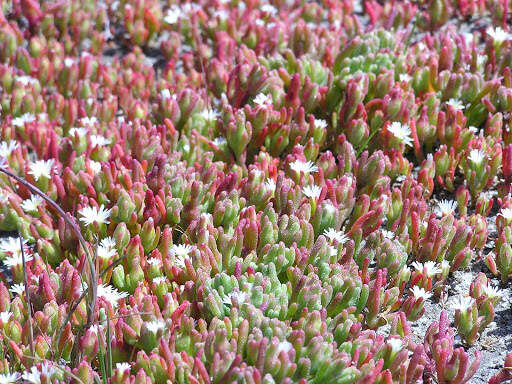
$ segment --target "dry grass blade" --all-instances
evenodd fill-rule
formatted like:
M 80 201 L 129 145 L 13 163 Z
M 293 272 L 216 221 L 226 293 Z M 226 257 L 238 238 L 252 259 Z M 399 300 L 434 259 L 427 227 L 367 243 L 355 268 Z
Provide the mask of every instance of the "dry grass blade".
M 35 355 L 33 341 L 33 333 L 32 316 L 32 312 L 30 296 L 28 286 L 28 281 L 26 263 L 24 250 L 23 243 L 21 235 L 19 235 L 19 239 L 21 251 L 22 259 L 23 270 L 25 289 L 25 293 L 26 297 L 27 305 L 28 320 L 29 332 L 28 336 L 31 356 L 34 357 Z
M 5 168 L 5 164 L 0 164 L 0 171 L 21 184 L 35 194 L 38 195 L 56 211 L 70 227 L 75 235 L 76 235 L 87 257 L 89 268 L 89 277 L 87 293 L 87 320 L 85 328 L 89 328 L 93 323 L 97 297 L 97 280 L 96 271 L 91 253 L 86 241 L 83 237 L 77 224 L 72 221 L 67 214 L 61 207 L 38 188 L 26 180 Z M 72 315 L 77 306 L 75 306 L 68 315 L 67 320 L 62 326 L 60 332 L 62 332 L 65 325 Z

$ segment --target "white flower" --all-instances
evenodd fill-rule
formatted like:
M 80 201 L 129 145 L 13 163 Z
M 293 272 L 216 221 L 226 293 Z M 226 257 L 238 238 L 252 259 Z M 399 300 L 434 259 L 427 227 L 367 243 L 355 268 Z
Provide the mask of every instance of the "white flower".
M 410 265 L 413 267 L 419 272 L 421 273 L 425 270 L 426 273 L 428 277 L 431 277 L 441 272 L 441 268 L 437 267 L 434 261 L 427 261 L 427 262 L 423 264 L 415 261 Z
M 473 33 L 462 33 L 462 36 L 463 34 L 465 40 L 467 43 L 471 43 L 474 39 L 474 37 Z
M 414 268 L 419 272 L 423 272 L 423 264 L 419 262 L 415 261 L 411 263 L 411 266 Z
M 481 54 L 477 55 L 477 65 L 481 66 L 485 64 L 487 61 L 487 57 L 484 55 L 479 55 Z
M 74 59 L 69 57 L 64 59 L 64 65 L 67 67 L 71 67 L 74 63 Z
M 254 175 L 255 180 L 256 179 L 260 178 L 263 174 L 263 171 L 259 169 L 254 169 L 250 172 Z
M 335 230 L 334 228 L 328 228 L 324 230 L 323 235 L 326 237 L 332 242 L 336 240 L 339 244 L 343 244 L 349 240 L 349 239 L 343 232 Z
M 167 278 L 164 276 L 158 276 L 160 277 L 155 277 L 153 280 L 153 282 L 157 285 L 158 285 L 167 281 Z
M 2 157 L 7 158 L 13 151 L 19 147 L 19 145 L 17 141 L 16 140 L 12 140 L 8 142 L 2 141 L 0 144 L 0 157 Z
M 431 276 L 433 276 L 442 272 L 442 269 L 436 265 L 437 264 L 433 261 L 427 261 L 423 265 L 427 275 L 430 277 Z
M 169 89 L 164 89 L 160 91 L 160 97 L 165 100 L 166 99 L 167 99 L 171 98 L 171 94 Z
M 120 115 L 122 116 L 118 116 L 117 118 L 117 122 L 120 123 L 124 123 L 126 121 L 124 116 Z M 128 121 L 128 125 L 130 125 L 131 127 L 132 123 L 131 121 L 130 121 Z
M 401 340 L 397 338 L 391 338 L 387 340 L 387 343 L 391 348 L 393 352 L 397 352 L 401 350 L 402 350 L 403 345 Z
M 56 372 L 56 368 L 49 363 L 45 362 L 41 364 L 41 371 L 39 371 L 36 366 L 32 366 L 30 371 L 25 371 L 22 375 L 22 379 L 34 384 L 41 384 L 41 375 L 46 376 L 48 382 L 51 382 L 51 376 Z
M 82 217 L 79 220 L 83 222 L 86 226 L 91 225 L 95 222 L 99 224 L 107 224 L 109 223 L 108 219 L 111 213 L 111 209 L 105 209 L 103 203 L 99 208 L 92 206 L 85 207 L 80 210 L 79 213 Z
M 503 293 L 504 292 L 497 287 L 493 286 L 490 284 L 486 285 L 485 284 L 482 288 L 484 292 L 485 295 L 489 298 L 491 298 L 502 297 Z
M 41 382 L 41 374 L 35 366 L 32 366 L 30 371 L 24 371 L 22 375 L 22 379 L 29 382 L 30 383 L 36 384 L 40 384 Z
M 305 196 L 309 198 L 313 198 L 315 199 L 319 197 L 321 193 L 322 189 L 320 186 L 314 185 L 310 185 L 303 187 L 302 191 Z
M 283 352 L 287 353 L 291 350 L 293 349 L 293 345 L 289 342 L 287 340 L 283 340 L 285 341 L 280 342 L 277 347 L 278 353 Z
M 240 291 L 236 291 L 238 292 L 232 292 L 222 298 L 222 303 L 226 305 L 232 305 L 232 301 L 233 297 L 235 299 L 237 303 L 242 304 L 248 297 L 247 293 Z
M 498 27 L 494 28 L 492 27 L 488 27 L 486 31 L 487 35 L 491 37 L 495 42 L 500 43 L 504 42 L 510 38 L 510 34 L 504 31 L 502 28 Z
M 324 201 L 322 205 L 323 209 L 329 214 L 334 214 L 332 213 L 336 212 L 337 208 L 333 205 L 331 201 L 330 200 L 328 201 Z
M 413 286 L 411 290 L 415 300 L 417 300 L 421 298 L 424 300 L 426 300 L 432 296 L 432 294 L 424 289 L 417 286 Z
M 165 17 L 163 18 L 164 22 L 170 25 L 175 24 L 178 22 L 179 18 L 183 16 L 183 13 L 179 7 L 175 5 L 171 6 L 167 11 Z
M 10 267 L 20 265 L 24 262 L 23 261 L 20 245 L 19 238 L 13 237 L 9 237 L 0 240 L 0 252 L 4 253 L 11 256 L 4 259 L 4 264 Z M 25 261 L 27 262 L 33 260 L 33 256 L 25 253 Z M 27 241 L 23 238 L 23 247 L 26 248 Z
M 314 127 L 318 129 L 321 128 L 326 128 L 327 126 L 327 122 L 325 120 L 321 119 L 315 119 L 314 122 Z
M 86 126 L 91 126 L 98 122 L 98 120 L 95 116 L 91 117 L 86 116 L 81 118 L 80 117 L 79 122 L 82 124 Z
M 229 13 L 225 10 L 216 10 L 213 12 L 213 16 L 216 17 L 217 17 L 221 20 L 226 20 L 228 17 Z
M 298 172 L 309 173 L 313 173 L 318 171 L 318 168 L 313 162 L 309 161 L 305 162 L 298 160 L 293 161 L 295 162 L 290 163 L 290 167 L 293 171 Z
M 26 76 L 19 76 L 15 77 L 15 81 L 21 82 L 20 83 L 24 86 L 26 86 L 30 84 L 37 84 L 38 82 L 38 80 L 30 76 Z
M 330 245 L 328 246 L 329 252 L 329 256 L 337 256 L 338 252 L 337 248 L 332 245 Z
M 162 264 L 161 260 L 155 257 L 153 257 L 148 259 L 147 258 L 147 263 L 152 266 L 158 267 L 162 265 Z
M 448 105 L 457 110 L 461 110 L 465 109 L 465 105 L 459 100 L 451 98 L 447 102 L 446 100 L 446 105 Z
M 155 334 L 160 330 L 166 329 L 165 328 L 166 323 L 164 321 L 160 320 L 156 320 L 154 321 L 150 321 L 146 323 L 147 330 Z
M 468 296 L 458 296 L 452 307 L 455 311 L 459 310 L 462 312 L 464 312 L 470 308 L 473 304 L 473 298 Z
M 54 159 L 50 159 L 46 161 L 44 160 L 38 160 L 34 162 L 29 163 L 29 169 L 28 173 L 32 175 L 37 182 L 41 177 L 44 177 L 50 179 L 53 166 L 54 166 Z
M 187 257 L 192 250 L 193 250 L 193 246 L 186 244 L 174 244 L 171 248 L 171 253 L 172 253 L 176 256 Z
M 275 15 L 277 12 L 277 8 L 270 4 L 263 4 L 260 8 L 261 11 L 270 15 Z
M 409 74 L 405 73 L 401 73 L 403 74 L 399 74 L 399 81 L 401 82 L 405 82 L 409 83 L 412 79 L 412 78 Z
M 17 372 L 13 373 L 3 374 L 0 374 L 0 384 L 12 384 L 16 383 L 19 379 L 21 375 Z
M 123 363 L 117 363 L 116 365 L 116 369 L 120 372 L 130 371 L 131 370 L 131 366 L 130 363 L 126 362 L 121 362 Z
M 227 143 L 227 139 L 223 137 L 217 137 L 213 140 L 213 144 L 217 146 L 218 147 Z
M 207 121 L 211 122 L 212 121 L 216 121 L 220 114 L 219 112 L 212 109 L 204 109 L 200 114 L 201 117 Z
M 422 41 L 420 41 L 416 46 L 420 52 L 423 51 L 425 51 L 427 48 L 426 44 Z
M 0 239 L 0 252 L 4 253 L 13 254 L 21 254 L 20 244 L 19 239 L 18 237 L 8 237 Z M 23 245 L 25 246 L 27 242 L 27 240 L 23 239 Z
M 193 3 L 184 3 L 182 6 L 182 8 L 183 12 L 188 13 L 196 11 L 201 9 L 201 7 L 199 4 Z
M 0 321 L 5 324 L 6 323 L 7 323 L 12 315 L 12 312 L 5 311 L 7 312 L 0 312 Z M 1 380 L 0 382 L 1 384 Z
M 105 136 L 97 135 L 91 135 L 90 138 L 91 147 L 93 148 L 97 146 L 102 147 L 100 146 L 105 146 L 111 144 L 111 140 L 104 137 Z
M 382 235 L 386 238 L 391 240 L 392 239 L 395 237 L 395 233 L 391 231 L 383 229 L 384 230 L 381 230 Z
M 100 243 L 100 247 L 101 246 L 108 248 L 114 248 L 116 247 L 116 243 L 113 237 L 107 237 L 103 239 L 102 239 Z
M 13 267 L 24 264 L 23 263 L 23 256 L 20 250 L 20 252 L 4 259 L 3 262 L 6 266 Z M 28 262 L 32 260 L 33 260 L 33 256 L 29 254 L 24 254 L 25 262 Z
M 69 131 L 69 136 L 71 137 L 75 137 L 76 134 L 79 138 L 84 137 L 88 134 L 88 130 L 86 128 L 80 127 L 71 127 Z
M 52 364 L 46 361 L 41 364 L 41 373 L 47 377 L 48 378 L 50 378 L 57 370 Z
M 25 200 L 20 204 L 22 209 L 26 212 L 38 212 L 38 206 L 42 204 L 43 204 L 43 198 L 38 195 L 31 195 L 30 199 Z
M 512 220 L 512 209 L 510 208 L 503 208 L 505 209 L 501 209 L 501 210 L 498 214 L 498 216 L 502 216 L 505 220 L 509 221 Z
M 486 153 L 483 151 L 476 149 L 472 149 L 469 154 L 468 159 L 472 162 L 477 165 L 479 165 L 482 163 L 486 156 Z
M 457 201 L 453 200 L 442 200 L 440 201 L 439 201 L 436 209 L 438 216 L 446 216 L 454 213 L 457 207 Z
M 101 284 L 102 285 L 98 285 L 97 291 L 97 295 L 98 297 L 102 297 L 114 307 L 114 308 L 118 306 L 118 301 L 128 296 L 128 292 L 120 292 L 115 288 L 109 285 Z
M 403 144 L 408 146 L 412 146 L 413 144 L 413 140 L 411 136 L 411 132 L 410 127 L 406 124 L 402 124 L 399 122 L 392 122 L 387 128 L 389 132 Z
M 18 295 L 22 295 L 25 291 L 25 287 L 24 284 L 18 283 L 20 284 L 13 284 L 9 290 L 13 293 Z
M 25 113 L 25 114 L 19 117 L 12 119 L 12 124 L 15 126 L 19 127 L 23 127 L 25 124 L 30 123 L 36 120 L 36 119 L 35 115 L 29 113 Z
M 116 245 L 114 240 L 111 236 L 106 238 L 102 239 L 96 250 L 97 254 L 98 257 L 104 259 L 109 259 L 113 257 L 117 254 Z
M 266 189 L 271 191 L 274 192 L 276 188 L 276 184 L 274 180 L 271 178 L 267 178 L 265 182 L 265 187 Z
M 478 128 L 474 126 L 470 126 L 469 125 L 468 130 L 476 134 L 479 132 L 479 128 Z
M 262 106 L 267 105 L 272 103 L 272 99 L 271 95 L 266 95 L 263 93 L 259 93 L 254 99 L 253 101 L 255 105 Z
M 174 254 L 175 261 L 175 265 L 182 269 L 185 268 L 185 260 L 193 249 L 194 247 L 190 245 L 186 244 L 173 244 L 170 251 L 173 256 Z
M 93 160 L 89 160 L 89 167 L 91 171 L 95 174 L 98 174 L 100 171 L 101 173 L 101 162 L 98 162 Z

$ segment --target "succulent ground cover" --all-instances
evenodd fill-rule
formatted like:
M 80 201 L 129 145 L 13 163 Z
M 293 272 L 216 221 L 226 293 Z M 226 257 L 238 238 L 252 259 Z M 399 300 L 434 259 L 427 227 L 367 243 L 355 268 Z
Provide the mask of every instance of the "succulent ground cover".
M 510 307 L 512 267 L 512 70 L 512 36 L 509 32 L 509 0 L 342 1 L 254 0 L 177 2 L 153 0 L 77 1 L 0 0 L 0 229 L 5 236 L 0 241 L 0 383 L 284 383 L 441 383 L 501 383 L 512 379 L 512 333 Z

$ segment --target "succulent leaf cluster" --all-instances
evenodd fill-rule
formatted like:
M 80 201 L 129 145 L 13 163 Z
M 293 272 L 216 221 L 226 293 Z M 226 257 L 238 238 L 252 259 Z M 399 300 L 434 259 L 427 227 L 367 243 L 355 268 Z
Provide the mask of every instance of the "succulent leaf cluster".
M 64 0 L 53 2 L 0 0 L 0 167 L 28 183 L 0 174 L 0 231 L 18 232 L 19 236 L 0 238 L 0 261 L 5 270 L 0 283 L 0 382 L 67 383 L 254 383 L 435 383 L 458 384 L 470 382 L 482 358 L 455 344 L 457 334 L 466 347 L 474 344 L 493 319 L 502 294 L 488 276 L 497 275 L 504 285 L 512 276 L 512 141 L 510 115 L 512 108 L 512 39 L 507 26 L 507 1 L 304 1 L 258 0 L 254 1 Z M 457 298 L 453 320 L 444 312 L 418 339 L 410 326 L 425 314 L 425 303 L 445 297 L 450 275 L 483 258 L 490 274 L 478 274 L 466 295 Z M 464 19 L 488 17 L 496 27 L 483 27 L 470 34 L 464 32 Z M 495 384 L 509 379 L 510 355 L 503 369 L 489 382 Z M 495 224 L 497 234 L 493 253 L 483 252 Z M 495 222 L 490 218 L 493 209 L 499 212 Z M 64 218 L 51 202 L 65 210 Z

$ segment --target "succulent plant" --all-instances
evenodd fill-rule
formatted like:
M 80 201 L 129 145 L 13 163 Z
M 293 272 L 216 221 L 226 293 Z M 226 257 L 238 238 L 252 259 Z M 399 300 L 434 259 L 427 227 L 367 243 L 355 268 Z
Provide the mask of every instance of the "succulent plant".
M 472 363 L 464 347 L 454 348 L 455 331 L 466 346 L 474 345 L 496 315 L 501 293 L 491 279 L 492 274 L 506 283 L 512 275 L 512 137 L 508 121 L 512 105 L 511 36 L 507 30 L 507 1 L 329 2 L 277 1 L 196 2 L 144 0 L 35 2 L 1 1 L 0 7 L 0 230 L 9 234 L 0 239 L 0 345 L 0 382 L 215 383 L 451 383 L 469 383 L 481 361 L 478 350 Z M 467 296 L 460 296 L 451 329 L 446 311 L 421 336 L 422 344 L 411 334 L 411 324 L 423 317 L 430 301 L 443 300 L 452 275 L 483 258 L 489 269 L 474 278 Z M 467 35 L 459 25 L 470 18 L 490 19 L 495 26 Z M 509 358 L 490 384 L 508 379 Z M 494 253 L 486 250 L 495 237 Z

